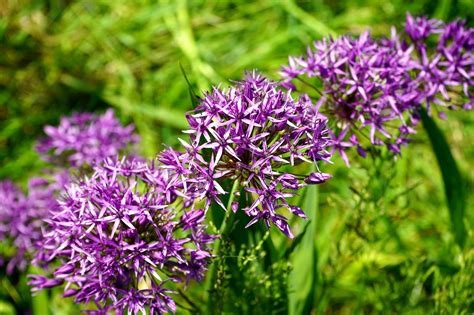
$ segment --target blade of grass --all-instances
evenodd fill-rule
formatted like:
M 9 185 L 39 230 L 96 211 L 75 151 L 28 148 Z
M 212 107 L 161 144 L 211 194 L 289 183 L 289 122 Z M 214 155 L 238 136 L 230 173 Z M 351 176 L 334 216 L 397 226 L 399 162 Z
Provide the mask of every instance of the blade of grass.
M 47 291 L 43 291 L 32 297 L 33 310 L 33 314 L 49 315 L 50 311 L 48 306 L 49 304 L 48 293 Z
M 439 1 L 433 16 L 438 19 L 442 20 L 446 20 L 449 15 L 449 14 L 451 7 L 452 1 L 450 0 L 442 0 L 440 1 Z
M 183 67 L 181 63 L 179 63 L 180 69 L 183 75 L 187 85 L 191 101 L 193 108 L 196 108 L 199 102 L 199 98 L 195 92 L 192 85 L 189 80 Z
M 190 62 L 194 74 L 197 81 L 198 86 L 201 90 L 205 90 L 209 87 L 209 82 L 218 82 L 222 80 L 212 67 L 202 59 L 200 51 L 195 39 L 188 10 L 188 4 L 186 0 L 180 0 L 175 2 L 175 6 L 176 10 L 175 14 L 169 15 L 164 17 L 164 22 L 173 36 L 175 43 Z M 168 2 L 164 0 L 161 2 L 166 3 Z
M 281 255 L 280 259 L 288 259 L 298 246 L 303 240 L 306 233 L 309 229 L 308 229 L 310 226 L 310 222 L 308 222 L 304 227 L 302 231 L 297 235 L 289 247 L 284 250 L 282 255 Z
M 110 104 L 119 108 L 125 112 L 142 114 L 149 118 L 154 119 L 169 126 L 180 129 L 185 129 L 189 127 L 185 117 L 185 113 L 181 111 L 160 106 L 160 107 L 142 103 L 138 104 L 130 104 L 126 98 L 121 97 L 117 95 L 108 95 L 106 94 L 102 96 L 106 102 Z
M 463 222 L 466 205 L 465 182 L 461 175 L 449 146 L 442 132 L 431 117 L 429 116 L 424 108 L 420 107 L 421 120 L 430 140 L 432 147 L 434 153 L 441 171 L 444 184 L 444 188 L 451 221 L 451 226 L 456 242 L 459 246 L 463 247 L 466 239 L 466 230 Z
M 15 314 L 15 310 L 13 306 L 7 302 L 5 301 L 0 300 L 0 314 L 7 315 L 13 315 Z
M 310 221 L 303 231 L 304 234 L 295 249 L 291 258 L 293 269 L 290 274 L 289 279 L 289 311 L 290 315 L 305 314 L 309 313 L 314 303 L 314 293 L 317 277 L 317 255 L 315 246 L 316 228 L 316 220 L 318 209 L 318 185 L 311 185 L 306 188 L 303 200 L 303 209 L 307 215 Z
M 330 35 L 335 36 L 338 34 L 325 24 L 318 20 L 310 14 L 309 14 L 302 9 L 292 0 L 286 0 L 281 2 L 282 7 L 290 14 L 307 26 L 319 35 L 324 36 Z

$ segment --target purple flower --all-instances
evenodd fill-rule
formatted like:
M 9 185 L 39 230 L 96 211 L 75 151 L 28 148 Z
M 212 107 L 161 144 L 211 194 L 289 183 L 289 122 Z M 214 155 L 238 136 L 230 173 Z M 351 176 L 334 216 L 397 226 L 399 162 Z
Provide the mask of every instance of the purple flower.
M 78 113 L 74 114 L 70 117 L 63 117 L 58 127 L 46 126 L 45 131 L 48 137 L 38 143 L 37 150 L 45 160 L 61 164 L 68 163 L 72 166 L 77 167 L 87 164 L 92 165 L 103 160 L 104 158 L 115 156 L 129 145 L 138 142 L 139 137 L 133 133 L 134 125 L 123 127 L 115 117 L 113 110 L 109 109 L 107 112 L 100 116 L 89 113 Z
M 67 178 L 62 174 L 58 174 L 52 183 L 44 178 L 32 178 L 29 182 L 27 195 L 23 194 L 14 184 L 8 181 L 0 182 L 0 239 L 4 246 L 8 248 L 7 252 L 1 254 L 1 261 L 6 264 L 6 270 L 8 274 L 11 274 L 15 268 L 20 271 L 24 271 L 30 263 L 34 255 L 41 237 L 41 231 L 44 226 L 43 219 L 49 216 L 49 212 L 57 209 L 58 205 L 55 199 L 61 186 Z
M 51 271 L 50 278 L 31 276 L 30 284 L 37 290 L 65 283 L 64 296 L 73 296 L 76 303 L 95 303 L 100 312 L 107 313 L 113 311 L 120 313 L 126 311 L 137 314 L 148 308 L 157 314 L 175 311 L 175 304 L 169 295 L 170 291 L 164 288 L 166 281 L 201 280 L 210 257 L 208 247 L 215 237 L 206 233 L 203 221 L 203 211 L 195 206 L 191 195 L 186 194 L 181 175 L 157 162 L 150 164 L 127 158 L 117 160 L 108 158 L 94 167 L 95 171 L 92 175 L 67 185 L 64 197 L 59 201 L 59 208 L 47 221 L 48 225 L 42 239 L 42 250 L 37 256 L 37 263 L 60 267 Z M 172 157 L 172 152 L 168 151 L 165 157 Z
M 369 139 L 372 145 L 386 144 L 387 146 L 396 145 L 398 138 L 404 136 L 395 128 L 396 133 L 388 129 L 388 124 L 406 125 L 405 112 L 413 107 L 413 99 L 411 95 L 415 87 L 406 70 L 410 65 L 410 50 L 399 49 L 374 41 L 367 32 L 356 38 L 343 36 L 335 39 L 318 41 L 314 43 L 314 50 L 309 49 L 306 56 L 299 58 L 290 57 L 290 63 L 297 67 L 291 73 L 299 73 L 298 77 L 304 76 L 317 79 L 314 88 L 324 94 L 319 101 L 320 111 L 326 114 L 329 118 L 333 147 L 333 151 L 338 151 L 348 165 L 349 163 L 345 151 L 359 142 L 361 135 Z M 288 76 L 284 68 L 281 74 L 286 82 L 294 82 L 294 77 Z M 359 151 L 364 152 L 361 147 Z
M 15 242 L 17 227 L 22 223 L 15 217 L 22 212 L 26 204 L 26 198 L 22 192 L 10 181 L 5 181 L 0 183 L 0 240 L 5 244 L 9 239 L 13 239 L 13 242 Z M 23 252 L 21 250 L 12 257 L 6 253 L 1 252 L 1 265 L 8 263 L 7 268 L 7 273 L 11 273 L 17 264 L 23 270 L 26 264 L 23 259 Z M 12 244 L 8 244 L 7 246 L 12 246 Z
M 305 182 L 309 184 L 317 184 L 322 183 L 332 178 L 332 176 L 331 174 L 321 173 L 312 173 L 307 177 L 305 178 Z
M 409 41 L 402 40 L 393 28 L 391 38 L 373 39 L 367 31 L 357 38 L 342 36 L 335 39 L 316 41 L 313 49 L 308 48 L 307 54 L 298 58 L 289 56 L 289 65 L 282 67 L 281 75 L 283 79 L 282 86 L 293 91 L 309 89 L 320 94 L 318 103 L 322 113 L 326 114 L 333 142 L 333 151 L 339 151 L 345 162 L 349 164 L 346 152 L 348 148 L 356 146 L 359 155 L 366 156 L 361 140 L 369 139 L 370 146 L 384 145 L 395 154 L 400 154 L 400 146 L 408 142 L 408 135 L 414 132 L 413 126 L 417 123 L 417 110 L 423 103 L 430 109 L 433 104 L 451 109 L 456 108 L 470 109 L 474 98 L 472 92 L 473 85 L 474 63 L 473 51 L 474 43 L 473 29 L 467 28 L 464 21 L 457 21 L 444 25 L 441 21 L 427 19 L 423 17 L 415 18 L 408 14 L 405 29 Z M 432 36 L 438 36 L 437 46 L 431 48 L 428 43 Z
M 408 15 L 406 26 L 408 37 L 415 47 L 417 54 L 412 55 L 413 70 L 412 74 L 416 83 L 420 102 L 425 102 L 429 112 L 433 107 L 437 111 L 442 112 L 447 109 L 470 109 L 466 104 L 472 103 L 474 96 L 473 92 L 474 60 L 474 29 L 466 27 L 465 21 L 457 20 L 445 25 L 440 21 L 432 20 L 427 21 L 424 17 L 415 19 Z M 413 32 L 417 33 L 419 29 L 428 29 L 432 31 L 425 31 L 425 36 L 414 36 Z M 431 41 L 436 43 L 435 47 L 429 46 Z
M 405 31 L 414 43 L 421 43 L 428 38 L 431 34 L 440 33 L 442 30 L 442 22 L 438 20 L 434 19 L 429 19 L 425 17 L 413 17 L 411 14 L 407 13 L 405 27 Z
M 190 143 L 182 141 L 186 151 L 180 158 L 187 161 L 185 168 L 181 162 L 175 163 L 175 167 L 181 169 L 180 173 L 187 173 L 199 177 L 194 182 L 208 187 L 204 196 L 222 204 L 219 199 L 220 194 L 227 193 L 221 186 L 226 179 L 238 181 L 242 190 L 248 194 L 248 199 L 253 200 L 252 204 L 242 210 L 252 218 L 247 227 L 260 220 L 268 226 L 274 225 L 289 237 L 293 237 L 285 217 L 278 213 L 283 207 L 300 216 L 304 216 L 301 210 L 288 204 L 287 200 L 306 184 L 304 176 L 288 173 L 283 167 L 287 165 L 293 166 L 303 163 L 315 163 L 319 161 L 328 161 L 331 155 L 327 149 L 331 142 L 326 127 L 326 117 L 318 113 L 317 109 L 305 95 L 294 101 L 290 95 L 277 88 L 277 84 L 254 72 L 248 74 L 244 80 L 226 90 L 214 88 L 212 92 L 205 95 L 198 107 L 187 116 L 191 128 L 185 132 L 190 135 Z M 231 207 L 234 212 L 238 211 L 238 204 L 234 202 Z M 204 156 L 209 157 L 209 162 L 205 162 Z M 193 189 L 202 190 L 195 185 Z

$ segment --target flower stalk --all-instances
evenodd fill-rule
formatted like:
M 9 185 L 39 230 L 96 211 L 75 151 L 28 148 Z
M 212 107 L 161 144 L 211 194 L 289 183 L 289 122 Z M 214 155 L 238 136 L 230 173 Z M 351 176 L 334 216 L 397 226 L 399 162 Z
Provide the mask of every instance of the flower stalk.
M 230 233 L 234 224 L 235 218 L 236 216 L 232 208 L 237 193 L 240 189 L 240 180 L 236 179 L 233 184 L 229 197 L 228 203 L 226 209 L 226 214 L 223 220 L 219 229 L 219 233 L 220 237 L 215 240 L 214 243 L 213 253 L 214 257 L 221 257 L 222 241 L 226 239 Z M 207 314 L 213 314 L 215 309 L 213 292 L 216 286 L 217 275 L 218 271 L 216 261 L 214 261 L 210 266 L 206 282 L 207 306 Z

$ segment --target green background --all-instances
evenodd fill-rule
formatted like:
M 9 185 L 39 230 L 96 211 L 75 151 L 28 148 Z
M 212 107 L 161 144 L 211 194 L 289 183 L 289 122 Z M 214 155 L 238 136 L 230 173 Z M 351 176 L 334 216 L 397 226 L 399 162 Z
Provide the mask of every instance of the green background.
M 166 144 L 178 147 L 177 137 L 186 126 L 184 113 L 192 108 L 187 85 L 180 68 L 182 66 L 195 90 L 206 91 L 213 85 L 226 85 L 242 77 L 245 70 L 258 69 L 274 79 L 289 55 L 301 55 L 312 41 L 328 35 L 358 34 L 369 28 L 375 36 L 388 35 L 392 25 L 402 29 L 406 11 L 449 21 L 461 16 L 472 26 L 474 6 L 470 0 L 420 1 L 172 1 L 20 1 L 4 0 L 0 5 L 0 179 L 10 178 L 24 185 L 28 177 L 38 172 L 44 165 L 32 149 L 45 124 L 57 124 L 60 116 L 76 111 L 102 111 L 111 106 L 124 123 L 133 122 L 142 138 L 141 154 L 151 157 Z M 397 160 L 359 160 L 349 170 L 335 157 L 335 163 L 323 170 L 334 174 L 334 178 L 320 190 L 315 231 L 315 246 L 318 258 L 311 312 L 316 314 L 391 313 L 435 313 L 452 314 L 473 312 L 474 256 L 472 237 L 474 162 L 474 115 L 470 112 L 452 112 L 446 121 L 436 121 L 444 133 L 467 184 L 468 194 L 466 219 L 469 240 L 463 250 L 456 245 L 451 234 L 441 175 L 427 137 L 421 127 L 414 141 Z M 0 304 L 0 314 L 7 309 L 7 304 Z M 293 267 L 295 273 L 299 264 L 296 257 Z M 54 303 L 45 307 L 51 311 Z M 53 314 L 61 313 L 59 306 Z

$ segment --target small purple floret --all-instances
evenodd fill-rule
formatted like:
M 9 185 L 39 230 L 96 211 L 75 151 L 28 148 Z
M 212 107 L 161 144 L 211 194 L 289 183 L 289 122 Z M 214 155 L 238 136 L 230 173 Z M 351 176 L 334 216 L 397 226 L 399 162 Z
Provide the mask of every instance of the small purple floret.
M 332 178 L 332 174 L 322 173 L 316 172 L 318 173 L 312 173 L 307 177 L 306 177 L 304 181 L 308 184 L 318 184 L 323 183 Z

